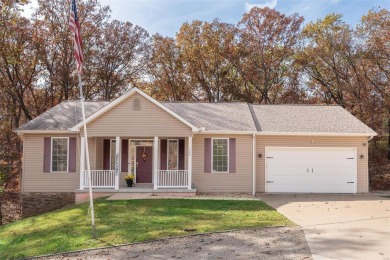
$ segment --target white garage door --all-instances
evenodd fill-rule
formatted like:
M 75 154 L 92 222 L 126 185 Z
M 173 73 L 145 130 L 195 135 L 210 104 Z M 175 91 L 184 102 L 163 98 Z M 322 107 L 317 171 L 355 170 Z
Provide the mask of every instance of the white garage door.
M 265 176 L 266 180 L 266 192 L 285 192 L 308 193 L 356 193 L 357 153 L 355 148 L 326 148 L 318 147 L 314 148 L 298 147 L 291 147 L 285 148 L 277 147 L 266 147 L 266 166 Z

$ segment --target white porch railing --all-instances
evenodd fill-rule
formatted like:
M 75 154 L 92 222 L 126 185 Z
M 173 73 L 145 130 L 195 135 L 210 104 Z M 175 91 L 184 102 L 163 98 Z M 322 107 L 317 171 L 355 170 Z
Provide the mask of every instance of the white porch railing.
M 157 173 L 157 188 L 181 188 L 188 187 L 188 170 L 158 170 Z
M 115 188 L 115 171 L 113 170 L 91 170 L 91 180 L 92 188 Z M 86 169 L 84 172 L 84 186 L 85 188 L 89 187 L 88 182 L 88 172 Z

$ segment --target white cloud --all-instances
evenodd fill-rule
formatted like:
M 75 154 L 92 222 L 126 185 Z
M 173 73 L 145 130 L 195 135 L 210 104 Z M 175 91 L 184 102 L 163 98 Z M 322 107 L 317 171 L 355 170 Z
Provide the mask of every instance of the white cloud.
M 275 8 L 277 4 L 277 0 L 268 0 L 262 3 L 253 4 L 251 3 L 245 2 L 245 5 L 246 11 L 250 11 L 250 9 L 254 7 L 265 8 L 263 7 Z

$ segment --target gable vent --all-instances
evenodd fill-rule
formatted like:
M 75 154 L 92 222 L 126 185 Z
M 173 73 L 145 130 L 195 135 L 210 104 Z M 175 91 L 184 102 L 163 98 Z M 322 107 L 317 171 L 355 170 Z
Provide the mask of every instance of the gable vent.
M 133 108 L 134 110 L 138 110 L 141 109 L 140 102 L 141 101 L 137 98 L 135 98 L 133 102 Z

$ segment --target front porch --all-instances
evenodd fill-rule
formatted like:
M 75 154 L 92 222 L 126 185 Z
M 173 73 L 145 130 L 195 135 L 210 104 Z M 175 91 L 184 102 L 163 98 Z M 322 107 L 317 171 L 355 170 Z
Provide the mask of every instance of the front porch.
M 154 189 L 153 184 L 133 184 L 133 187 L 126 187 L 122 186 L 118 189 L 112 188 L 101 188 L 97 187 L 93 189 L 93 197 L 94 199 L 102 197 L 109 197 L 108 200 L 112 199 L 124 199 L 135 198 L 142 199 L 151 197 L 156 198 L 161 198 L 192 197 L 196 195 L 197 190 L 195 186 L 192 186 L 190 190 L 187 187 L 183 188 L 162 188 Z M 75 191 L 75 200 L 76 204 L 85 202 L 89 200 L 89 193 L 88 189 L 81 189 Z
M 187 191 L 196 192 L 192 185 L 192 137 L 180 137 L 164 138 L 156 137 L 150 138 L 114 137 L 90 137 L 88 140 L 88 146 L 91 164 L 91 186 L 95 192 L 183 192 Z M 89 183 L 87 167 L 85 155 L 86 151 L 85 138 L 81 136 L 80 145 L 80 187 L 77 192 L 84 193 L 89 187 Z M 134 182 L 133 187 L 127 187 L 124 177 L 129 174 L 134 174 Z

